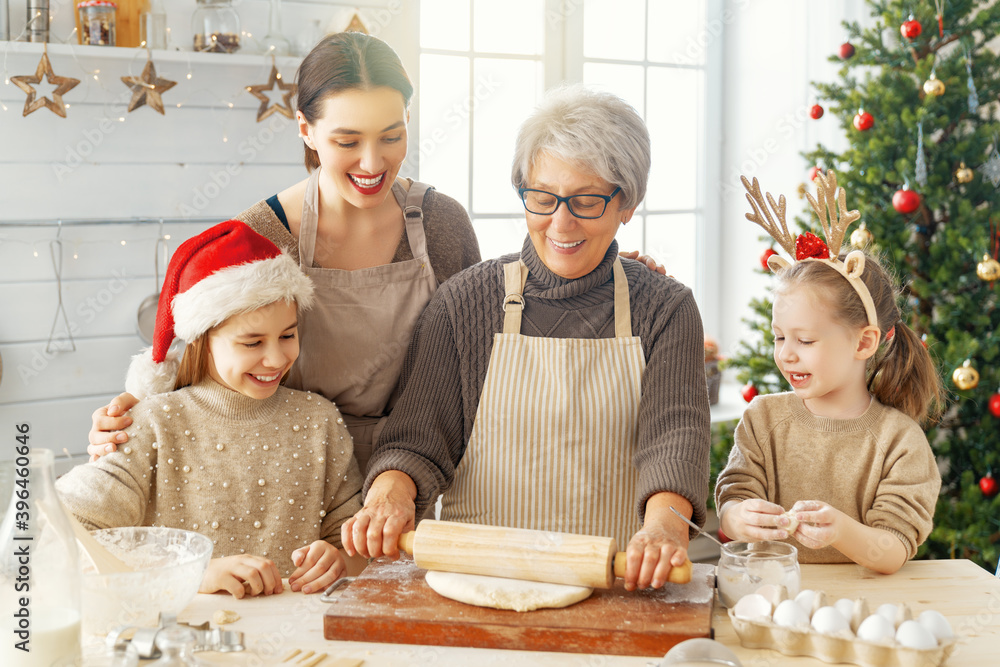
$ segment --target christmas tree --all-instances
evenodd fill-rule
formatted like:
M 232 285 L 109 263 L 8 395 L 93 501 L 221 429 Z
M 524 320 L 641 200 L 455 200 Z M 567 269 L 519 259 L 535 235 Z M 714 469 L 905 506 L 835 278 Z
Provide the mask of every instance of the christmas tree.
M 1000 480 L 1000 315 L 997 307 L 997 230 L 1000 226 L 1000 132 L 996 111 L 1000 86 L 1000 58 L 987 46 L 1000 32 L 1000 4 L 990 0 L 869 1 L 873 27 L 844 23 L 848 40 L 830 60 L 842 61 L 838 82 L 814 84 L 821 108 L 813 107 L 815 122 L 839 122 L 850 145 L 840 154 L 820 145 L 805 154 L 807 166 L 833 170 L 848 194 L 848 208 L 860 210 L 865 229 L 852 228 L 851 244 L 864 245 L 893 268 L 904 288 L 900 304 L 907 325 L 923 337 L 949 392 L 949 404 L 941 420 L 925 429 L 941 465 L 943 484 L 935 515 L 935 528 L 918 555 L 931 558 L 969 558 L 993 572 L 1000 556 L 1000 500 L 994 475 Z M 751 316 L 744 320 L 752 332 L 726 366 L 738 369 L 737 378 L 762 394 L 789 389 L 773 364 L 769 298 L 751 301 Z M 818 228 L 816 219 L 799 219 L 802 230 Z M 716 444 L 714 466 L 730 443 Z

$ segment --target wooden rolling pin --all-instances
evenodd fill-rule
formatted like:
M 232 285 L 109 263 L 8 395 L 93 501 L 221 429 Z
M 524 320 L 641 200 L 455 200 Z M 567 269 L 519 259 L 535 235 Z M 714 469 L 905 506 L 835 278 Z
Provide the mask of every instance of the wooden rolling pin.
M 615 539 L 525 529 L 498 527 L 431 520 L 424 520 L 412 531 L 399 536 L 399 549 L 413 556 L 416 565 L 423 569 L 510 578 L 551 583 L 610 589 L 616 577 L 625 577 L 626 553 L 617 551 Z M 689 583 L 693 565 L 687 560 L 684 565 L 672 568 L 668 576 L 670 583 Z

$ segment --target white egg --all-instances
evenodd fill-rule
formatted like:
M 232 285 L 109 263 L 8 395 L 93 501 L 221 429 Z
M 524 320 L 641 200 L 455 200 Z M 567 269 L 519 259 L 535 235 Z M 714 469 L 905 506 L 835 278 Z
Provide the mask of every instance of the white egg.
M 773 617 L 774 623 L 780 626 L 795 628 L 808 628 L 810 624 L 809 614 L 793 600 L 785 600 L 780 603 L 774 612 Z
M 854 600 L 845 598 L 841 598 L 834 603 L 834 606 L 849 622 L 853 616 Z
M 809 613 L 812 613 L 813 604 L 816 596 L 816 591 L 809 589 L 804 589 L 798 593 L 794 599 L 797 604 L 798 604 Z
M 883 616 L 876 613 L 871 615 L 864 620 L 858 628 L 857 633 L 858 638 L 866 641 L 879 642 L 889 639 L 890 641 L 894 636 L 894 629 L 892 623 Z
M 826 634 L 834 634 L 845 630 L 850 632 L 850 626 L 848 621 L 835 607 L 827 606 L 819 609 L 813 614 L 811 624 L 816 631 Z
M 736 604 L 733 609 L 734 613 L 737 617 L 749 620 L 769 620 L 771 617 L 772 605 L 766 598 L 758 594 L 754 593 L 743 596 Z
M 953 631 L 948 621 L 941 613 L 934 610 L 925 610 L 918 617 L 917 622 L 926 629 L 939 641 L 953 637 Z
M 894 604 L 890 603 L 886 603 L 879 606 L 876 613 L 887 619 L 893 626 L 895 629 L 896 620 L 898 612 L 898 607 Z
M 917 621 L 910 620 L 902 623 L 896 632 L 895 638 L 898 643 L 905 647 L 917 649 L 929 649 L 937 647 L 937 642 L 933 635 Z

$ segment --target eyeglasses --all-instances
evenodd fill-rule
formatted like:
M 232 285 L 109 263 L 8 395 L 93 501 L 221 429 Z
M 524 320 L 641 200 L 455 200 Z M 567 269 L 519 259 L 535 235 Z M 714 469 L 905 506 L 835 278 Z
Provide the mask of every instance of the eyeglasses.
M 542 215 L 551 215 L 555 213 L 561 203 L 565 202 L 571 214 L 581 219 L 597 219 L 604 215 L 608 203 L 621 191 L 621 187 L 617 187 L 610 195 L 588 194 L 573 195 L 568 197 L 562 197 L 546 191 L 528 188 L 519 188 L 518 193 L 526 210 L 531 213 Z

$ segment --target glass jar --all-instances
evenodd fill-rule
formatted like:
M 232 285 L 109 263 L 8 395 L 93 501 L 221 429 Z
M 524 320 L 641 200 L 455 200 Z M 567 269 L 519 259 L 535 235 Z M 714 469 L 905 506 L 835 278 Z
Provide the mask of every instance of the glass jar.
M 15 448 L 13 493 L 0 527 L 0 625 L 5 639 L 0 644 L 0 665 L 22 665 L 26 667 L 79 664 L 81 659 L 81 610 L 79 562 L 75 536 L 54 488 L 54 456 L 49 449 L 31 449 L 25 444 Z M 27 443 L 29 436 L 27 424 L 17 425 L 19 442 Z
M 109 0 L 85 0 L 77 4 L 80 24 L 80 44 L 87 45 L 116 46 L 116 17 L 117 5 Z
M 733 607 L 742 596 L 756 592 L 762 585 L 783 586 L 789 598 L 793 598 L 799 593 L 801 578 L 796 546 L 782 542 L 771 541 L 749 542 L 730 542 L 723 545 L 720 555 L 717 573 L 717 584 L 720 600 L 725 607 Z
M 232 53 L 239 50 L 241 30 L 239 17 L 232 5 L 232 0 L 197 0 L 197 6 L 192 18 L 193 47 L 195 51 L 205 52 Z

